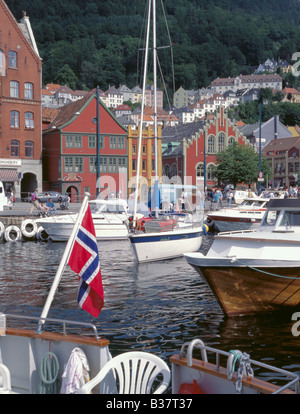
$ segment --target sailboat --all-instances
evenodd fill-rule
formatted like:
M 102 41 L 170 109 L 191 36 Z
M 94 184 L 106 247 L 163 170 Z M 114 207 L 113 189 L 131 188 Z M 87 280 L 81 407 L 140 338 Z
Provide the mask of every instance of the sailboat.
M 136 258 L 138 262 L 145 262 L 169 259 L 181 256 L 185 253 L 198 251 L 202 243 L 203 231 L 203 224 L 204 212 L 203 203 L 198 204 L 197 214 L 186 214 L 178 220 L 178 216 L 172 214 L 162 215 L 159 214 L 159 194 L 158 185 L 159 181 L 158 172 L 158 146 L 157 139 L 158 135 L 157 116 L 157 55 L 156 32 L 156 0 L 149 0 L 148 9 L 146 44 L 145 51 L 141 116 L 139 132 L 138 160 L 137 165 L 134 215 L 133 224 L 133 232 L 128 236 Z M 141 147 L 146 85 L 149 48 L 149 43 L 151 20 L 151 8 L 153 16 L 153 65 L 154 85 L 153 83 L 154 103 L 155 173 L 154 198 L 154 214 L 151 220 L 152 226 L 147 226 L 151 231 L 137 231 L 137 224 L 136 215 L 139 184 L 139 173 L 141 154 Z M 153 230 L 156 226 L 157 231 Z M 143 230 L 147 228 L 143 226 Z

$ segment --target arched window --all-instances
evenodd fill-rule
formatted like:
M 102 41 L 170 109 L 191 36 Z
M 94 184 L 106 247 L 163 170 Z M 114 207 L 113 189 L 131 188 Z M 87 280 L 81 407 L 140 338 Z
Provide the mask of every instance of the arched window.
M 215 165 L 213 164 L 209 164 L 207 168 L 207 179 L 210 180 L 214 180 L 215 178 L 214 173 Z
M 222 132 L 221 132 L 218 137 L 218 152 L 220 152 L 224 150 L 225 148 L 225 134 Z
M 213 135 L 209 135 L 207 143 L 207 152 L 210 153 L 215 153 L 215 137 Z
M 232 136 L 231 135 L 228 139 L 228 146 L 232 145 L 235 141 L 235 138 Z
M 32 141 L 25 141 L 25 157 L 28 158 L 33 158 L 33 151 L 34 145 Z
M 19 112 L 17 111 L 11 111 L 10 114 L 11 123 L 10 121 L 11 128 L 18 128 L 20 127 L 19 116 Z
M 15 81 L 10 81 L 10 97 L 18 98 L 19 96 L 19 82 Z
M 24 85 L 24 95 L 25 99 L 33 99 L 33 84 L 28 82 L 27 81 Z
M 19 146 L 20 144 L 18 140 L 12 140 L 10 144 L 11 146 L 11 156 L 14 157 L 19 157 Z
M 199 163 L 196 168 L 196 174 L 197 178 L 204 177 L 204 165 L 200 163 Z
M 169 178 L 170 178 L 170 168 L 169 164 L 165 164 L 164 167 L 164 175 Z
M 170 173 L 170 177 L 168 178 L 171 178 L 177 176 L 177 166 L 174 162 L 171 166 Z
M 25 128 L 29 129 L 33 129 L 34 127 L 34 120 L 33 113 L 29 112 L 25 112 Z
M 17 68 L 17 53 L 14 51 L 10 51 L 8 52 L 9 64 L 9 68 Z

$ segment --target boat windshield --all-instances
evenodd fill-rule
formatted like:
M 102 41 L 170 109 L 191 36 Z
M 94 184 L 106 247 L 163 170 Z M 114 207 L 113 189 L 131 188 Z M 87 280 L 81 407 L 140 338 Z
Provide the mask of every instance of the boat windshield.
M 90 203 L 91 212 L 94 213 L 119 213 L 117 214 L 125 213 L 126 211 L 124 205 L 111 203 L 107 204 L 97 203 Z
M 300 226 L 300 212 L 298 211 L 285 211 L 279 224 L 279 226 Z
M 264 217 L 264 218 L 261 224 L 263 226 L 274 226 L 280 213 L 280 211 L 278 210 L 268 210 Z

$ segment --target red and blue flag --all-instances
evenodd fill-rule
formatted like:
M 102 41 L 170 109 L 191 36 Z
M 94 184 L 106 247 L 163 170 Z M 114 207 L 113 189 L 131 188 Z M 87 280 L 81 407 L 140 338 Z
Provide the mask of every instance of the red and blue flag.
M 98 317 L 104 303 L 104 295 L 99 257 L 94 225 L 89 204 L 87 203 L 86 211 L 83 214 L 83 218 L 78 230 L 69 258 L 68 263 L 72 270 L 79 275 L 80 279 L 78 298 L 78 302 L 81 307 L 95 317 Z

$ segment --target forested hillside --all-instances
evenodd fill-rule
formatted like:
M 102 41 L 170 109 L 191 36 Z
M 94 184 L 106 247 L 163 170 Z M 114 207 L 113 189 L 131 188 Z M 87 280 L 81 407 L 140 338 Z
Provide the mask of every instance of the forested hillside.
M 298 0 L 163 0 L 173 48 L 175 76 L 175 89 L 181 86 L 187 89 L 205 87 L 217 76 L 235 76 L 241 73 L 252 73 L 254 67 L 268 58 L 291 59 L 292 54 L 300 50 L 300 9 Z M 15 17 L 19 20 L 24 9 L 30 19 L 43 62 L 43 81 L 67 84 L 74 89 L 94 88 L 97 84 L 104 90 L 111 84 L 118 86 L 122 84 L 132 87 L 140 82 L 138 65 L 141 61 L 139 48 L 143 47 L 146 0 L 22 0 L 5 0 Z M 169 42 L 161 10 L 160 0 L 157 0 L 158 18 L 158 44 L 166 46 Z M 170 74 L 167 82 L 171 83 L 170 49 L 161 49 L 160 60 L 164 73 Z

